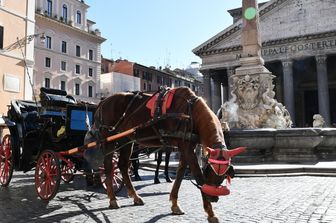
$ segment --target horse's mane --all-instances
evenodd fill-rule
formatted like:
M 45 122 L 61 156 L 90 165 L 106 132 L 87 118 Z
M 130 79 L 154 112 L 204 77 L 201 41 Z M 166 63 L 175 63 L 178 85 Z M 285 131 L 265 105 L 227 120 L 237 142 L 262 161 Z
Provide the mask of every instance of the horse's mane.
M 216 115 L 213 112 L 207 105 L 204 99 L 198 96 L 198 100 L 194 103 L 193 108 L 192 116 L 195 127 L 196 132 L 201 136 L 200 140 L 202 145 L 211 147 L 215 144 L 220 144 L 225 145 L 223 132 L 221 126 L 220 122 Z M 184 87 L 181 87 L 178 94 L 182 97 L 187 98 L 191 98 L 196 97 L 195 93 L 188 88 Z

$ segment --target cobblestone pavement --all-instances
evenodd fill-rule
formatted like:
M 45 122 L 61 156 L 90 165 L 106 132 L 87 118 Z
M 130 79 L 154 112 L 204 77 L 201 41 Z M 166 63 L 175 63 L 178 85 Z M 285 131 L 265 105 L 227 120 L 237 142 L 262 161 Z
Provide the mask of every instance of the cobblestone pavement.
M 185 211 L 185 215 L 179 216 L 174 216 L 170 214 L 169 192 L 172 184 L 163 182 L 157 186 L 153 184 L 154 171 L 140 170 L 143 181 L 135 183 L 136 188 L 145 201 L 145 206 L 133 206 L 132 200 L 126 197 L 124 188 L 120 193 L 118 197 L 121 208 L 117 210 L 109 210 L 107 197 L 103 189 L 86 188 L 84 177 L 75 176 L 75 181 L 69 184 L 62 183 L 59 192 L 51 202 L 44 202 L 36 197 L 33 172 L 24 173 L 15 171 L 12 182 L 8 188 L 0 188 L 0 222 L 112 222 L 180 222 L 206 222 L 206 215 L 202 207 L 200 192 L 188 180 L 184 180 L 181 187 L 179 198 L 181 206 Z M 220 198 L 219 202 L 214 204 L 214 208 L 221 222 L 327 222 L 336 222 L 336 177 L 329 177 L 298 176 L 300 177 L 269 177 L 234 178 L 231 187 L 231 195 Z

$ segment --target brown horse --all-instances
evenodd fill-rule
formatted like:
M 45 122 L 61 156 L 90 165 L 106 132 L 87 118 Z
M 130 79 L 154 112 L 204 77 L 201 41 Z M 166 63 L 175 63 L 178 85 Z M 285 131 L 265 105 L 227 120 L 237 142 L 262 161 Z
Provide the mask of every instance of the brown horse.
M 170 195 L 172 214 L 180 215 L 184 213 L 178 203 L 178 192 L 187 166 L 189 166 L 192 174 L 198 184 L 202 189 L 203 206 L 207 214 L 209 222 L 219 222 L 212 208 L 211 202 L 219 200 L 217 194 L 210 191 L 218 189 L 227 175 L 230 157 L 241 151 L 227 150 L 220 122 L 214 113 L 210 110 L 205 101 L 201 98 L 196 96 L 189 88 L 183 87 L 175 88 L 175 93 L 169 109 L 167 109 L 167 114 L 183 114 L 153 122 L 147 126 L 142 125 L 152 119 L 150 111 L 146 106 L 146 102 L 154 96 L 144 93 L 140 94 L 130 93 L 119 93 L 105 99 L 99 104 L 94 118 L 95 124 L 95 128 L 99 130 L 101 137 L 105 137 L 129 130 L 137 126 L 141 126 L 136 132 L 117 141 L 104 144 L 102 149 L 105 156 L 104 163 L 106 172 L 110 174 L 111 164 L 111 153 L 118 149 L 120 154 L 118 165 L 120 169 L 129 196 L 133 198 L 135 205 L 143 205 L 144 201 L 137 193 L 134 188 L 128 173 L 128 165 L 133 146 L 129 142 L 134 141 L 140 145 L 158 147 L 164 144 L 178 148 L 180 155 L 180 160 L 175 180 Z M 208 166 L 203 172 L 198 163 L 194 149 L 197 143 L 203 144 L 203 148 L 215 148 L 209 154 L 216 159 L 213 164 Z M 112 187 L 111 179 L 107 179 L 107 193 L 110 200 L 110 209 L 119 208 Z M 196 134 L 198 137 L 197 141 L 192 140 Z M 224 171 L 217 171 L 224 168 Z

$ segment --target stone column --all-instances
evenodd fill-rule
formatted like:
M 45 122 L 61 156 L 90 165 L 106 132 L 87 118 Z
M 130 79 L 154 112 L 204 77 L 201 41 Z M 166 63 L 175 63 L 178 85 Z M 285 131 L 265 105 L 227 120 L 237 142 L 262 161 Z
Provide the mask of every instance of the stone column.
M 228 94 L 228 86 L 225 86 L 223 83 L 222 85 L 222 101 L 221 102 L 222 104 L 226 102 L 226 100 L 227 102 L 229 97 Z
M 235 71 L 234 67 L 229 67 L 231 68 L 227 68 L 228 85 L 228 96 L 227 100 L 230 100 L 232 98 L 231 91 L 233 90 L 233 86 L 232 77 L 235 73 Z
M 330 117 L 329 96 L 329 90 L 328 81 L 327 66 L 326 62 L 327 56 L 325 55 L 320 55 L 315 57 L 316 61 L 317 75 L 318 93 L 319 113 L 324 118 L 326 125 L 330 125 Z
M 216 113 L 221 106 L 221 86 L 220 77 L 219 79 L 218 74 L 214 73 L 212 76 L 212 110 Z
M 211 108 L 212 103 L 211 102 L 211 88 L 210 75 L 210 71 L 208 70 L 204 70 L 200 72 L 203 74 L 203 79 L 204 93 L 203 97 L 206 101 L 208 106 Z
M 295 127 L 295 105 L 294 92 L 293 73 L 293 61 L 291 60 L 284 60 L 286 61 L 282 61 L 283 73 L 283 81 L 284 87 L 283 85 L 284 99 L 284 104 L 290 114 L 292 121 Z

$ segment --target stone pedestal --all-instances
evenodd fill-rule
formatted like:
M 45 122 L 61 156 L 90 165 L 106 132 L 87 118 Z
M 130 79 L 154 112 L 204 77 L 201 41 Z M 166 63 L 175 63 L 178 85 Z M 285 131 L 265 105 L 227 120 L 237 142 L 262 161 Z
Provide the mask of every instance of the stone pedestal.
M 221 122 L 227 122 L 230 128 L 250 129 L 261 128 L 286 128 L 291 127 L 292 123 L 289 113 L 282 104 L 278 102 L 274 99 L 275 93 L 273 90 L 274 86 L 272 83 L 274 76 L 264 66 L 264 61 L 261 57 L 261 41 L 259 31 L 259 24 L 258 5 L 256 0 L 243 0 L 243 26 L 241 38 L 241 42 L 243 47 L 242 57 L 240 59 L 241 66 L 235 70 L 235 75 L 232 76 L 232 91 L 229 93 L 233 96 L 230 100 L 222 105 L 222 117 Z

